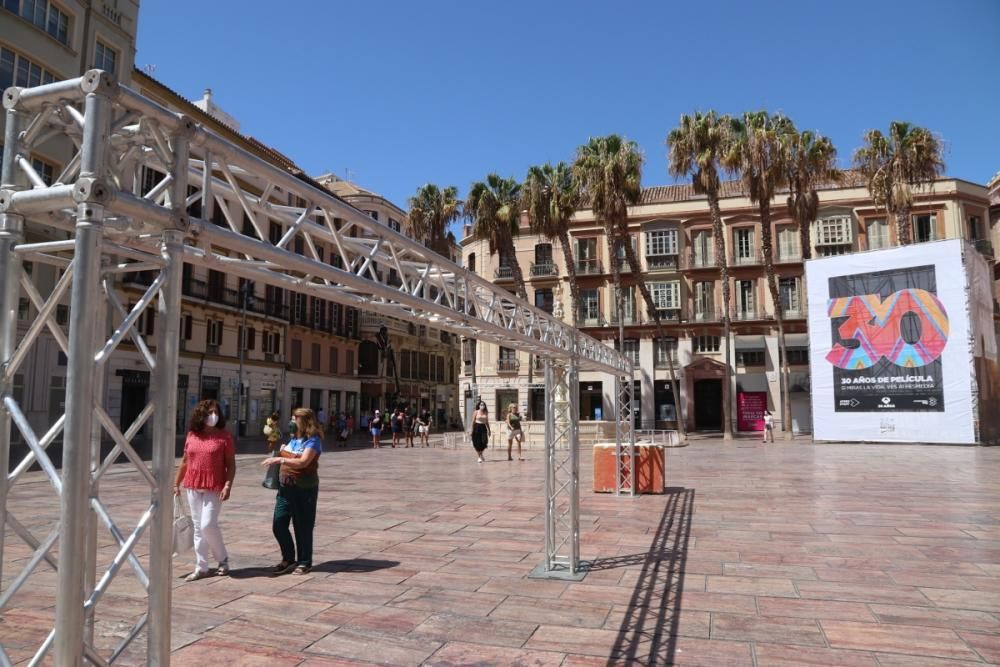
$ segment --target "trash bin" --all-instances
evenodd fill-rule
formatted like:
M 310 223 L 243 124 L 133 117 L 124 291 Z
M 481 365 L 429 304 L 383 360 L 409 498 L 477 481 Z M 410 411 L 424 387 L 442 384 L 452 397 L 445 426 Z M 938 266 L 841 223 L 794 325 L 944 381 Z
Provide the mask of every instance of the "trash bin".
M 636 493 L 661 494 L 665 492 L 665 461 L 664 448 L 661 444 L 637 443 L 635 447 L 635 457 Z M 599 493 L 613 493 L 616 489 L 616 444 L 612 442 L 599 442 L 593 446 L 593 467 L 594 471 L 593 490 Z

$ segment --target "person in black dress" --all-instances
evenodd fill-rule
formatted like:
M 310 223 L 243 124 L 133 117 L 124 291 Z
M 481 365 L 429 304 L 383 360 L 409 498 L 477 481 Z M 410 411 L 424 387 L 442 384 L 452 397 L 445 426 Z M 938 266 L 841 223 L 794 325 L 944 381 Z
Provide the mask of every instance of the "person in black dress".
M 489 419 L 488 410 L 485 402 L 480 401 L 478 407 L 473 416 L 472 430 L 471 434 L 473 446 L 477 453 L 479 463 L 483 463 L 484 459 L 483 452 L 487 449 L 490 435 Z

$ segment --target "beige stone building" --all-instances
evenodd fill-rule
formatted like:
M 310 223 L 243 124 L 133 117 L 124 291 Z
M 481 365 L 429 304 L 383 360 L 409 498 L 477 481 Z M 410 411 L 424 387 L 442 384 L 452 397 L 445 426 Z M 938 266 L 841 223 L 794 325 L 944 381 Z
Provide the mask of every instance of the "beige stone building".
M 438 429 L 459 421 L 458 373 L 459 369 L 459 346 L 457 337 L 447 332 L 369 312 L 361 313 L 358 370 L 361 386 L 361 412 L 367 413 L 390 406 L 398 388 L 399 400 L 419 410 L 430 410 Z M 317 181 L 350 204 L 394 230 L 412 237 L 412 231 L 407 226 L 407 212 L 382 196 L 329 173 L 317 177 Z M 391 361 L 376 346 L 376 335 L 382 327 L 386 328 L 392 351 Z M 461 255 L 460 247 L 453 245 L 450 259 L 458 262 Z M 393 269 L 381 268 L 389 271 L 388 280 L 393 281 Z
M 670 428 L 676 425 L 667 360 L 671 354 L 678 374 L 681 415 L 688 430 L 721 430 L 725 353 L 722 322 L 722 294 L 707 203 L 686 184 L 646 188 L 641 203 L 629 211 L 631 240 L 642 266 L 623 268 L 624 329 L 623 350 L 638 368 L 635 378 L 635 422 L 641 428 Z M 766 392 L 767 402 L 780 423 L 779 358 L 774 309 L 764 271 L 759 216 L 738 182 L 723 183 L 721 203 L 732 300 L 732 414 L 734 431 L 738 425 L 737 396 L 742 392 Z M 570 230 L 580 289 L 579 303 L 571 303 L 564 257 L 559 244 L 532 234 L 524 224 L 516 241 L 517 259 L 526 278 L 529 300 L 550 313 L 559 300 L 567 323 L 576 309 L 581 330 L 614 346 L 619 334 L 608 244 L 591 211 L 583 209 L 573 218 Z M 810 431 L 810 414 L 804 271 L 798 231 L 785 210 L 783 194 L 773 205 L 774 260 L 785 319 L 786 342 L 790 368 L 789 392 L 794 431 Z M 874 205 L 864 185 L 850 175 L 844 185 L 820 191 L 820 211 L 809 232 L 813 257 L 881 249 L 895 244 L 895 221 Z M 918 190 L 911 218 L 916 243 L 947 238 L 966 238 L 991 258 L 997 227 L 991 223 L 987 188 L 958 179 L 940 178 L 931 187 Z M 485 399 L 492 413 L 515 401 L 534 419 L 540 419 L 546 408 L 539 367 L 529 382 L 528 355 L 495 345 L 479 344 L 474 355 L 468 341 L 463 354 L 462 388 Z M 609 419 L 614 409 L 614 378 L 596 373 L 580 373 L 580 420 Z M 490 255 L 486 242 L 474 239 L 469 228 L 461 243 L 464 264 L 486 278 L 513 289 L 508 258 Z M 634 284 L 637 275 L 643 274 L 665 325 L 665 340 L 657 340 L 653 319 Z

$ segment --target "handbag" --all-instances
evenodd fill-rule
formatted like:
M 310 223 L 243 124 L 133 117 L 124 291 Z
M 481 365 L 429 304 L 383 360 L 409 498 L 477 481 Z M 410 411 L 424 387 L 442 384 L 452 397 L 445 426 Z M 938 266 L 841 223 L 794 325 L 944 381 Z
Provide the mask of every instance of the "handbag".
M 279 476 L 281 464 L 278 462 L 267 467 L 262 482 L 262 486 L 269 489 L 274 490 L 279 489 Z
M 193 548 L 194 536 L 194 528 L 192 519 L 184 510 L 179 497 L 174 495 L 173 545 L 173 553 L 175 556 L 186 552 Z

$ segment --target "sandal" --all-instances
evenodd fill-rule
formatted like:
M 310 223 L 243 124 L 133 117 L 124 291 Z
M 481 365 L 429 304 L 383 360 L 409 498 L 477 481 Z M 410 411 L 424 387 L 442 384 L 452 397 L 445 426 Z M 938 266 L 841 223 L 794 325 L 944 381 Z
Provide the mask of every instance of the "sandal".
M 228 558 L 227 559 L 219 563 L 216 573 L 217 576 L 227 576 L 230 572 L 230 568 Z
M 271 576 L 278 576 L 290 573 L 296 568 L 296 563 L 283 560 L 277 565 L 272 569 Z
M 304 575 L 310 573 L 312 568 L 311 565 L 298 564 L 291 573 L 294 575 Z
M 185 577 L 185 581 L 192 582 L 209 577 L 212 574 L 208 571 L 195 570 L 191 573 Z

